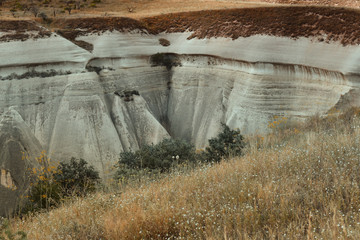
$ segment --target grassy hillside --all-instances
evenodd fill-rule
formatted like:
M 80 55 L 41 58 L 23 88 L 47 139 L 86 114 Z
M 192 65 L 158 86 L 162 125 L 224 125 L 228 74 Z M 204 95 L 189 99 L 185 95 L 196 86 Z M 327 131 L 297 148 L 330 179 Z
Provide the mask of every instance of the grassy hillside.
M 176 171 L 157 181 L 142 181 L 134 185 L 122 186 L 105 192 L 101 191 L 86 198 L 77 198 L 54 210 L 19 219 L 12 219 L 11 226 L 12 231 L 24 230 L 30 239 L 322 239 L 360 239 L 360 124 L 359 109 L 352 109 L 339 116 L 334 114 L 325 119 L 314 117 L 305 124 L 297 125 L 285 123 L 284 118 L 280 120 L 276 119 L 269 126 L 273 128 L 274 132 L 265 136 L 256 136 L 248 137 L 249 141 L 245 156 L 228 160 L 215 165 L 203 165 L 195 169 Z

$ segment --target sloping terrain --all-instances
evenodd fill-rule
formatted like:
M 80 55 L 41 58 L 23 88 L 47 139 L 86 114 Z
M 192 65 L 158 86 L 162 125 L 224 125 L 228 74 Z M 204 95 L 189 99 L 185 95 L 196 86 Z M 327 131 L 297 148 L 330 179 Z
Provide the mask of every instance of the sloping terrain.
M 37 142 L 55 161 L 69 161 L 72 156 L 85 159 L 106 177 L 122 151 L 130 149 L 135 150 L 147 143 L 156 143 L 169 137 L 191 141 L 199 148 L 204 147 L 209 139 L 217 135 L 222 122 L 247 134 L 268 132 L 270 123 L 279 116 L 296 121 L 301 121 L 314 114 L 322 115 L 337 108 L 346 108 L 360 105 L 359 90 L 360 63 L 359 28 L 360 12 L 349 9 L 314 7 L 259 8 L 205 11 L 162 15 L 138 20 L 126 18 L 76 18 L 56 19 L 50 27 L 57 32 L 45 29 L 34 22 L 2 21 L 0 33 L 0 52 L 0 119 L 4 119 L 9 109 L 18 117 L 17 121 L 26 126 L 27 142 Z M 14 175 L 13 170 L 3 167 L 7 174 Z M 25 150 L 33 153 L 39 146 L 29 149 Z M 18 146 L 28 146 L 22 142 L 20 138 Z M 15 161 L 9 157 L 4 162 Z
M 315 118 L 310 119 L 305 126 L 298 125 L 294 128 L 275 129 L 274 133 L 256 138 L 250 138 L 246 153 L 243 157 L 232 159 L 211 165 L 204 165 L 194 170 L 188 168 L 177 170 L 162 179 L 152 182 L 141 179 L 140 183 L 124 188 L 115 188 L 108 192 L 99 192 L 84 198 L 77 198 L 53 210 L 14 220 L 12 226 L 13 232 L 24 230 L 30 239 L 175 239 L 319 239 L 360 239 L 360 196 L 359 183 L 360 160 L 360 126 L 359 109 L 353 109 L 338 118 L 333 116 L 327 119 Z

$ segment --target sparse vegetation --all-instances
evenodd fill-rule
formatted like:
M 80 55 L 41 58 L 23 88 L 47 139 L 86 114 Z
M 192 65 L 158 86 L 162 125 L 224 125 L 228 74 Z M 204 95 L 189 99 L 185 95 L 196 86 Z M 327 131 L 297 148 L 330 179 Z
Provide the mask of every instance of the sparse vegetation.
M 0 80 L 4 80 L 21 79 L 25 79 L 29 78 L 40 77 L 42 78 L 55 76 L 60 75 L 68 75 L 72 73 L 69 71 L 64 72 L 62 71 L 55 71 L 54 69 L 50 69 L 50 70 L 43 72 L 39 72 L 35 70 L 34 70 L 27 72 L 24 73 L 20 75 L 13 73 L 10 75 L 2 78 L 1 76 L 0 79 Z

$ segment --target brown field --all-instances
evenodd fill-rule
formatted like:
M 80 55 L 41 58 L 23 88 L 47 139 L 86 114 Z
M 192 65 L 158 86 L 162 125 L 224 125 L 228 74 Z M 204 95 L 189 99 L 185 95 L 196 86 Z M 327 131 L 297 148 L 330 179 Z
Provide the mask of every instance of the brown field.
M 360 0 L 269 0 L 244 0 L 240 1 L 230 0 L 157 0 L 103 0 L 98 3 L 93 3 L 97 1 L 73 1 L 69 4 L 64 0 L 46 0 L 44 1 L 34 1 L 39 13 L 44 12 L 48 17 L 53 17 L 55 12 L 56 17 L 99 17 L 103 16 L 122 17 L 128 17 L 136 19 L 163 14 L 182 12 L 216 9 L 246 8 L 284 5 L 311 5 L 330 6 L 343 7 L 360 8 Z M 26 7 L 30 7 L 31 5 L 28 0 L 1 0 L 4 1 L 0 9 L 0 19 L 7 19 L 21 18 L 30 19 L 35 17 L 29 8 L 25 11 Z M 75 2 L 80 2 L 80 9 L 75 9 Z M 70 16 L 65 8 L 73 8 Z M 12 8 L 13 12 L 10 11 Z
M 305 7 L 301 6 L 295 7 L 286 6 L 276 7 L 245 8 L 222 10 L 213 10 L 167 14 L 135 20 L 128 18 L 105 17 L 99 18 L 87 18 L 87 20 L 73 18 L 59 19 L 55 20 L 52 26 L 58 29 L 62 29 L 62 35 L 70 40 L 75 39 L 76 35 L 92 32 L 99 32 L 116 30 L 120 31 L 138 29 L 154 34 L 162 32 L 180 32 L 189 31 L 193 32 L 189 39 L 194 38 L 226 37 L 234 39 L 241 37 L 247 37 L 258 34 L 263 34 L 275 36 L 283 36 L 292 38 L 305 37 L 317 38 L 318 41 L 339 41 L 344 45 L 360 43 L 360 11 L 351 9 L 327 7 Z
M 246 7 L 255 7 L 273 5 L 268 3 L 259 1 L 230 1 L 198 0 L 194 1 L 188 0 L 183 1 L 179 0 L 136 0 L 103 0 L 94 7 L 90 7 L 91 3 L 90 1 L 78 10 L 72 10 L 71 15 L 69 15 L 67 11 L 64 10 L 67 6 L 64 1 L 58 0 L 53 0 L 48 4 L 36 4 L 40 12 L 46 13 L 49 17 L 53 17 L 55 11 L 57 17 L 65 17 L 69 18 L 74 17 L 100 17 L 104 16 L 121 17 L 128 17 L 136 19 L 157 15 L 169 13 L 216 9 L 224 9 Z M 22 0 L 18 1 L 10 0 L 5 0 L 5 2 L 1 8 L 0 17 L 4 19 L 25 18 L 30 19 L 34 17 L 32 13 L 29 11 L 24 12 L 22 6 L 29 6 L 28 1 Z M 15 14 L 11 13 L 10 9 L 14 9 L 17 8 Z M 21 6 L 15 4 L 19 1 Z M 70 6 L 75 6 L 71 4 Z

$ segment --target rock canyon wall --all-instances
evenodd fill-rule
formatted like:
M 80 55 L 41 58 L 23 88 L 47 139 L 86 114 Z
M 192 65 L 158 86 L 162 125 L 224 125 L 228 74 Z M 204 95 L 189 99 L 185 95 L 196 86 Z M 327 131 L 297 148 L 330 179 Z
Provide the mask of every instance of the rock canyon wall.
M 26 188 L 25 169 L 37 163 L 33 160 L 44 149 L 52 159 L 58 161 L 68 161 L 72 157 L 83 158 L 101 172 L 103 177 L 118 160 L 120 152 L 130 149 L 135 150 L 145 143 L 157 143 L 165 138 L 176 138 L 193 142 L 197 148 L 205 147 L 208 139 L 217 135 L 222 122 L 245 133 L 264 133 L 270 130 L 268 125 L 276 115 L 302 121 L 313 114 L 325 114 L 335 107 L 359 106 L 360 66 L 360 29 L 358 25 L 360 14 L 351 10 L 298 7 L 294 8 L 245 9 L 174 14 L 139 20 L 120 18 L 69 19 L 54 22 L 58 32 L 52 32 L 34 22 L 2 21 L 0 33 L 0 121 L 1 170 L 0 201 L 8 207 L 0 211 L 1 216 L 6 214 L 13 206 L 11 201 Z M 30 157 L 25 161 L 20 158 L 24 153 Z

